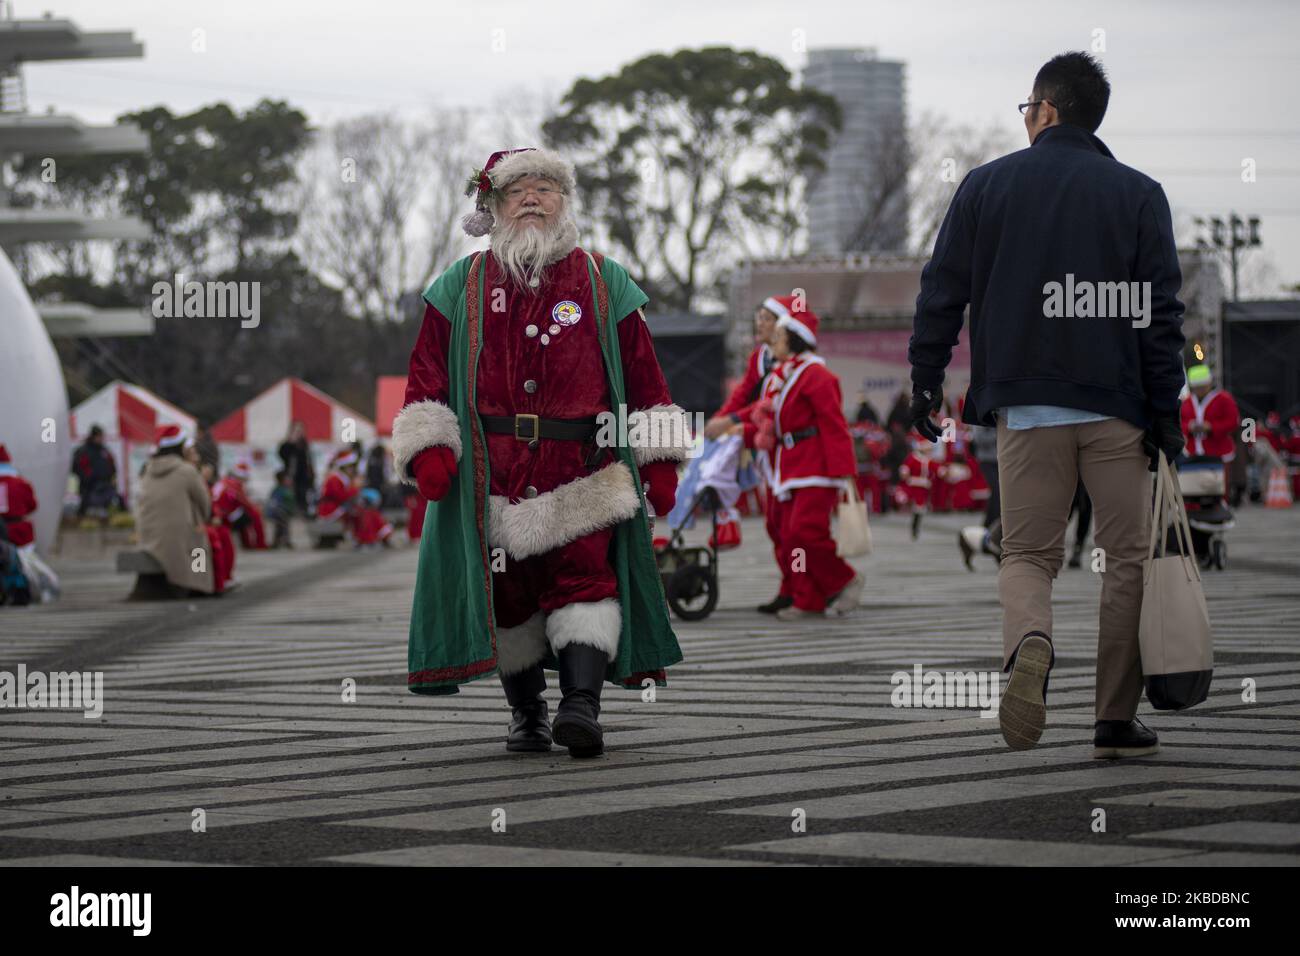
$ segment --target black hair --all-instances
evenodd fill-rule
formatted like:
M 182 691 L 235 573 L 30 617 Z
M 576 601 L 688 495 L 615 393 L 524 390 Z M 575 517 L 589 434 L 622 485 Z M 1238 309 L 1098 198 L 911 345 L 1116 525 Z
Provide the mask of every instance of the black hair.
M 785 327 L 787 346 L 791 354 L 798 354 L 814 350 L 814 346 L 805 341 L 793 328 Z
M 1081 127 L 1093 133 L 1100 126 L 1108 105 L 1110 86 L 1102 66 L 1089 54 L 1082 52 L 1067 52 L 1052 58 L 1038 71 L 1033 84 L 1033 97 L 1050 101 L 1055 106 L 1061 123 Z
M 177 444 L 161 448 L 154 453 L 153 457 L 162 457 L 166 455 L 175 455 L 179 456 L 183 455 L 184 449 L 183 444 Z
M 275 480 L 277 484 L 283 481 L 288 475 L 288 471 L 284 469 L 280 469 L 275 474 Z

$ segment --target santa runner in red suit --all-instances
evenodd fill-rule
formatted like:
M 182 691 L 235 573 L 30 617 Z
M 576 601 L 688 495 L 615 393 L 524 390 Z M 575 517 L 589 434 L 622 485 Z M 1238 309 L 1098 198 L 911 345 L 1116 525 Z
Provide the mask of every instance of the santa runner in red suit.
M 251 476 L 251 469 L 247 461 L 239 460 L 228 473 L 212 487 L 213 516 L 226 526 L 238 530 L 242 546 L 247 549 L 266 549 L 261 512 L 248 497 L 244 484 Z
M 781 620 L 798 620 L 819 614 L 841 615 L 857 608 L 866 580 L 838 555 L 830 530 L 831 515 L 848 483 L 856 479 L 856 459 L 844 415 L 839 381 L 815 352 L 818 317 L 805 309 L 779 318 L 772 348 L 779 363 L 767 380 L 764 398 L 755 410 L 753 444 L 768 449 L 769 486 L 780 507 L 779 558 L 784 584 L 792 595 L 793 605 L 776 612 Z
M 34 542 L 34 532 L 30 518 L 37 508 L 37 501 L 31 484 L 18 473 L 5 446 L 0 443 L 0 523 L 4 526 L 8 541 L 16 547 L 25 548 Z
M 745 374 L 732 390 L 727 399 L 708 424 L 704 433 L 706 438 L 717 438 L 734 427 L 749 422 L 754 407 L 762 396 L 764 385 L 776 362 L 770 347 L 778 318 L 790 314 L 797 304 L 794 295 L 767 298 L 756 311 L 754 322 L 756 344 L 747 361 Z M 778 567 L 781 563 L 779 540 L 780 518 L 780 503 L 772 494 L 768 482 L 764 504 L 765 529 L 772 543 Z M 761 613 L 774 613 L 793 604 L 793 599 L 785 573 L 776 597 L 756 608 Z M 760 470 L 766 479 L 771 469 L 763 470 L 769 464 L 764 453 L 757 456 Z
M 603 680 L 623 679 L 630 659 L 664 665 L 681 658 L 667 622 L 657 576 L 650 574 L 656 626 L 629 627 L 646 606 L 638 600 L 629 612 L 623 581 L 646 587 L 646 574 L 621 570 L 612 559 L 629 527 L 646 533 L 641 486 L 657 514 L 666 515 L 674 503 L 678 466 L 690 447 L 682 409 L 673 405 L 642 312 L 647 299 L 617 263 L 579 248 L 568 204 L 575 186 L 571 164 L 549 151 L 530 149 L 494 154 L 470 182 L 479 210 L 464 222 L 470 235 L 490 234 L 491 250 L 460 261 L 426 290 L 427 311 L 410 363 L 405 405 L 393 423 L 395 470 L 432 502 L 424 526 L 412 628 L 409 685 L 416 692 L 434 693 L 498 669 L 512 713 L 507 750 L 549 750 L 553 739 L 576 756 L 593 756 L 603 749 L 603 732 L 597 720 Z M 446 551 L 467 540 L 476 552 L 483 538 L 492 557 L 487 627 L 473 626 L 484 614 L 431 591 L 437 580 L 466 572 L 461 559 Z M 616 410 L 610 389 L 620 383 L 629 440 L 612 449 L 601 442 L 597 416 Z M 553 662 L 558 668 L 562 698 L 552 727 L 548 722 L 543 665 Z M 654 568 L 648 535 L 632 568 Z M 473 633 L 456 634 L 448 621 L 461 613 Z M 651 438 L 678 435 L 678 440 L 637 443 L 636 432 Z
M 734 389 L 717 416 L 725 416 L 724 421 L 742 423 L 745 428 L 747 446 L 754 448 L 753 440 L 755 432 L 753 422 L 756 407 L 766 395 L 766 387 L 777 362 L 771 347 L 780 318 L 792 315 L 803 317 L 803 300 L 792 296 L 768 297 L 755 315 L 755 333 L 759 344 L 751 355 L 745 377 Z M 766 488 L 764 506 L 765 529 L 772 543 L 775 560 L 781 572 L 781 583 L 775 598 L 756 608 L 761 613 L 775 614 L 793 605 L 794 597 L 788 568 L 783 560 L 780 539 L 782 503 L 773 492 L 772 469 L 773 464 L 772 449 L 757 448 L 755 457 Z M 771 406 L 770 402 L 757 414 L 760 419 L 768 421 L 771 415 Z M 711 436 L 706 428 L 706 438 Z

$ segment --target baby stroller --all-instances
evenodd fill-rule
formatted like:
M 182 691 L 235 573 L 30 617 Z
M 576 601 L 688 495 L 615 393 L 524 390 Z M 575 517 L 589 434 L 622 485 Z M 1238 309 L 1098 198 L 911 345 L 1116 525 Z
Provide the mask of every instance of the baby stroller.
M 667 541 L 659 544 L 655 550 L 657 563 L 668 603 L 672 611 L 682 620 L 695 621 L 707 618 L 716 607 L 719 595 L 717 553 L 720 501 L 716 491 L 711 487 L 706 487 L 689 502 L 689 513 L 702 506 L 710 510 L 712 529 L 708 546 L 687 546 L 683 534 L 685 523 L 675 526 L 670 525 L 671 535 Z
M 1228 550 L 1223 534 L 1234 526 L 1234 514 L 1225 501 L 1225 469 L 1222 460 L 1209 456 L 1196 456 L 1185 459 L 1177 469 L 1180 490 L 1183 496 L 1195 554 L 1201 567 L 1222 570 L 1226 567 Z
M 757 485 L 757 477 L 752 465 L 740 468 L 742 442 L 739 436 L 728 436 L 715 441 L 706 439 L 699 455 L 691 460 L 678 491 L 677 503 L 666 519 L 671 533 L 668 539 L 656 543 L 656 557 L 667 600 L 672 611 L 683 620 L 694 621 L 708 617 L 716 607 L 719 597 L 717 551 L 739 545 L 739 517 L 733 507 L 741 492 Z M 710 514 L 711 532 L 707 546 L 687 546 L 683 531 L 692 526 L 698 508 L 706 509 Z

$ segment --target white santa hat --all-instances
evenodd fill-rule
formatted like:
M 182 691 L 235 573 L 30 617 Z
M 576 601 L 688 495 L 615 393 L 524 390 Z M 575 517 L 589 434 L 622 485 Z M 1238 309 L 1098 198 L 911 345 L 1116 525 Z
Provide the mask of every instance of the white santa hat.
M 549 150 L 531 147 L 499 151 L 491 155 L 484 167 L 474 172 L 468 181 L 465 196 L 475 196 L 476 210 L 462 219 L 462 227 L 469 236 L 478 237 L 488 234 L 496 222 L 489 207 L 489 201 L 498 197 L 508 185 L 527 176 L 542 177 L 555 182 L 566 196 L 571 196 L 576 190 L 575 176 L 572 164 Z

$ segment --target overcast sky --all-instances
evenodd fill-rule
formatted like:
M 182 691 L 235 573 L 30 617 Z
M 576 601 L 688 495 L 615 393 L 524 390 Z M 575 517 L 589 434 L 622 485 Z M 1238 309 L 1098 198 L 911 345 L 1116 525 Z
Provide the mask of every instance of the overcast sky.
M 1179 220 L 1231 211 L 1260 216 L 1271 285 L 1300 282 L 1300 113 L 1294 103 L 1300 84 L 1300 4 L 1289 0 L 1072 2 L 806 0 L 798 3 L 665 0 L 594 3 L 383 0 L 14 0 L 18 17 L 36 17 L 48 10 L 86 29 L 131 30 L 145 45 L 144 60 L 66 62 L 26 67 L 28 102 L 104 123 L 122 111 L 160 104 L 179 112 L 220 100 L 245 108 L 265 95 L 287 99 L 319 123 L 374 110 L 416 111 L 431 105 L 488 107 L 522 88 L 561 94 L 577 76 L 600 77 L 647 53 L 722 44 L 758 49 L 797 69 L 806 61 L 797 45 L 875 47 L 882 58 L 905 61 L 909 115 L 930 109 L 972 123 L 1000 122 L 1024 136 L 1014 105 L 1027 97 L 1035 70 L 1051 55 L 1069 49 L 1091 49 L 1096 29 L 1104 30 L 1104 62 L 1112 82 L 1111 106 L 1099 133 L 1119 158 L 1162 181 Z M 1257 182 L 1241 182 L 1241 164 L 1248 157 L 1257 162 Z M 195 29 L 204 31 L 206 53 L 193 51 Z

